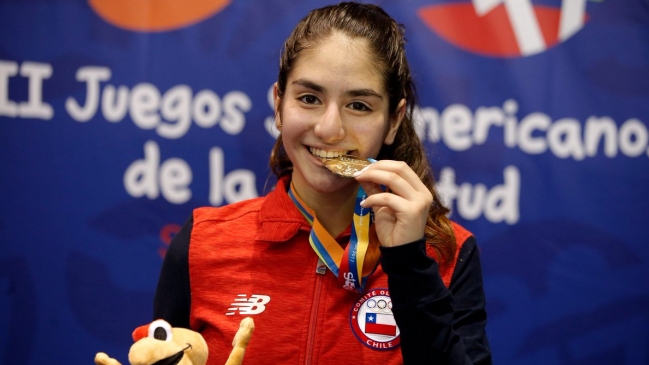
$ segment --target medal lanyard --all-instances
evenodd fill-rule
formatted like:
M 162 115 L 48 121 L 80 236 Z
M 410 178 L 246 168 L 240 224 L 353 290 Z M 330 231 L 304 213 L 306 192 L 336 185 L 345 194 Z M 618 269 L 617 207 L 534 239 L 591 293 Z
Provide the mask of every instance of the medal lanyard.
M 312 227 L 309 238 L 310 244 L 320 259 L 338 279 L 338 285 L 345 289 L 359 292 L 363 291 L 368 278 L 378 265 L 380 254 L 379 246 L 374 227 L 371 227 L 371 209 L 364 208 L 359 204 L 366 196 L 362 186 L 358 190 L 355 203 L 351 234 L 349 243 L 344 250 L 338 243 L 324 228 L 320 223 L 314 213 L 295 193 L 292 181 L 288 193 L 291 199 Z

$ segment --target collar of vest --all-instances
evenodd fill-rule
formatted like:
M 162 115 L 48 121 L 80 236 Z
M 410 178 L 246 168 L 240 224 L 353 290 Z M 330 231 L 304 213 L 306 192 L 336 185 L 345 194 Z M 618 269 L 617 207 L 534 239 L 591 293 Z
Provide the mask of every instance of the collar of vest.
M 290 240 L 301 231 L 310 232 L 311 226 L 300 212 L 288 195 L 288 187 L 292 177 L 289 175 L 279 179 L 274 189 L 266 196 L 259 213 L 259 229 L 256 236 L 256 240 L 268 242 L 284 242 Z M 346 240 L 351 234 L 351 223 L 350 226 L 337 237 L 337 240 Z
M 288 196 L 287 189 L 290 182 L 290 174 L 279 179 L 274 189 L 267 196 L 263 203 L 259 213 L 259 228 L 256 239 L 260 241 L 273 242 L 282 242 L 287 241 L 294 237 L 301 230 L 310 232 L 311 227 Z

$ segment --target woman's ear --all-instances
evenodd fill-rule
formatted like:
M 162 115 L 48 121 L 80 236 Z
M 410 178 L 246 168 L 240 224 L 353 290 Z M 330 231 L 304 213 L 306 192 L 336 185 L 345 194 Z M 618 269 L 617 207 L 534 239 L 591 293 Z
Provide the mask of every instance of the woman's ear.
M 400 126 L 406 111 L 406 99 L 401 99 L 394 113 L 390 115 L 389 120 L 389 128 L 387 132 L 384 140 L 384 144 L 389 145 L 393 143 L 396 136 L 397 131 Z
M 275 82 L 273 86 L 273 96 L 274 104 L 275 124 L 276 128 L 280 131 L 281 131 L 282 125 L 280 113 L 281 103 L 282 100 L 280 96 L 280 92 L 279 91 L 277 82 Z

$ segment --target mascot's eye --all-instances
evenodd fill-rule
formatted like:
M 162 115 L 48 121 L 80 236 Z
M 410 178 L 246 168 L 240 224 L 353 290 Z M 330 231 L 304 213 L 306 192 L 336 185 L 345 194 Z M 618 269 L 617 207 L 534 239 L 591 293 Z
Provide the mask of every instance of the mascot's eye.
M 149 325 L 148 337 L 159 340 L 164 341 L 172 341 L 172 333 L 170 324 L 163 320 L 156 320 Z

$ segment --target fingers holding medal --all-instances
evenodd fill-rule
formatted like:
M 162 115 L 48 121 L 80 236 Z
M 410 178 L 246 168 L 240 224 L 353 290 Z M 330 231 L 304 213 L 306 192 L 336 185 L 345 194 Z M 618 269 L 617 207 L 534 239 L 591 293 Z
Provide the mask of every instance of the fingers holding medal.
M 382 245 L 388 247 L 398 246 L 421 239 L 424 235 L 424 231 L 428 217 L 430 207 L 433 201 L 433 196 L 414 171 L 404 161 L 381 160 L 354 173 L 354 177 L 361 185 L 368 195 L 363 203 L 364 207 L 373 209 L 375 217 L 376 231 Z M 386 187 L 389 192 L 385 192 L 380 186 Z

